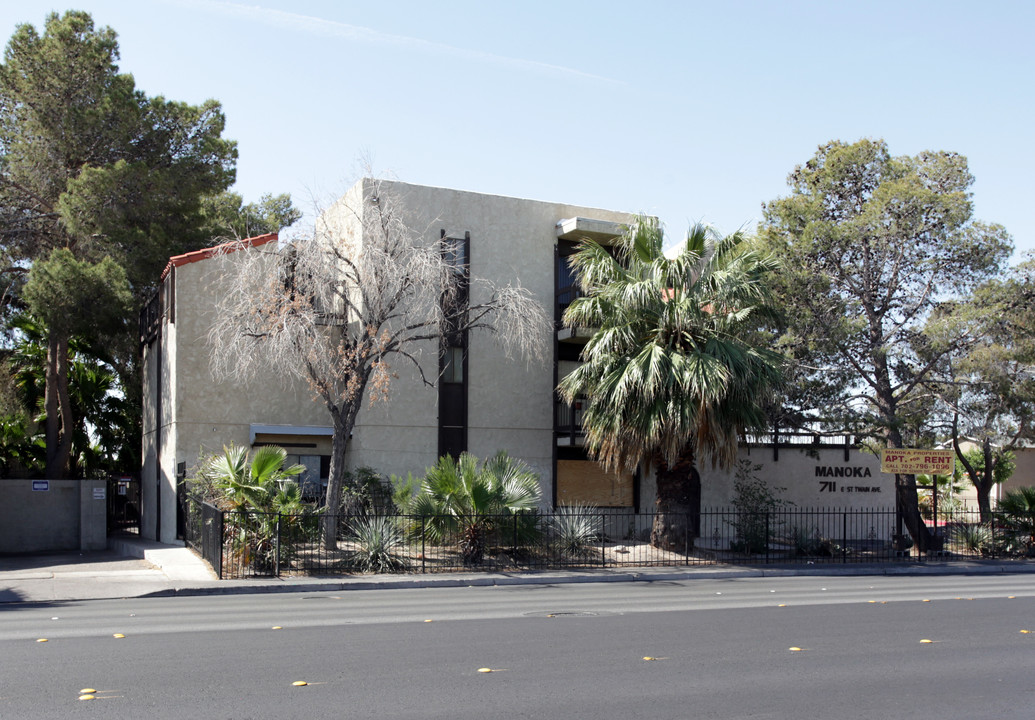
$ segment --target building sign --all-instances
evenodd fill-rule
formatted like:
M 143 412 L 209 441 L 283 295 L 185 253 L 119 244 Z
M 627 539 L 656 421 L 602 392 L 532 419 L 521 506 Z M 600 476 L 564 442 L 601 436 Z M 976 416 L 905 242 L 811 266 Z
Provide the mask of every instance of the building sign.
M 899 474 L 953 475 L 954 470 L 954 450 L 893 449 L 882 449 L 881 458 L 881 469 L 882 473 Z
M 32 480 L 32 491 L 49 491 L 49 480 Z
M 94 487 L 92 490 L 94 500 L 106 500 L 106 487 Z

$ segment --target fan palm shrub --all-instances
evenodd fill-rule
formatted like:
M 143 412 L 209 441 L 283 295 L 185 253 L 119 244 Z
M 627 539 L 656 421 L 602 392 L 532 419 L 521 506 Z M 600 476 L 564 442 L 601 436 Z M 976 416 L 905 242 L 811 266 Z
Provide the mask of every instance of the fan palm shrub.
M 277 540 L 282 531 L 301 521 L 307 509 L 302 500 L 300 487 L 294 478 L 306 470 L 303 465 L 284 466 L 287 454 L 283 448 L 272 446 L 259 447 L 251 455 L 246 448 L 233 445 L 203 461 L 199 474 L 200 484 L 207 485 L 216 496 L 215 501 L 219 507 L 232 513 L 227 525 L 232 552 L 246 562 L 253 561 L 257 567 L 265 568 L 272 567 L 276 554 L 280 551 L 282 560 L 291 548 L 279 548 Z
M 517 513 L 536 510 L 541 498 L 538 476 L 523 462 L 502 451 L 480 464 L 475 456 L 463 452 L 455 462 L 451 456 L 444 456 L 432 467 L 427 470 L 418 493 L 411 498 L 409 512 L 424 519 L 423 527 L 433 541 L 440 542 L 448 536 L 456 536 L 462 561 L 468 565 L 482 563 L 488 539 L 501 522 Z M 522 533 L 535 527 L 534 523 L 518 523 Z
M 1035 547 L 1035 487 L 1022 487 L 1007 492 L 998 503 L 998 510 L 1002 516 L 1003 521 L 1019 543 L 1023 545 L 1030 554 Z

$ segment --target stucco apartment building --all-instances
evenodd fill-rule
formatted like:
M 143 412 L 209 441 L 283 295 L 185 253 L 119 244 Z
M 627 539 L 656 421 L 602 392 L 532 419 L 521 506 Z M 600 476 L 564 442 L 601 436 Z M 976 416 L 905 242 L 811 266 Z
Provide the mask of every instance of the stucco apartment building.
M 566 260 L 583 237 L 609 242 L 636 216 L 624 212 L 383 181 L 379 192 L 393 192 L 409 228 L 419 228 L 426 243 L 448 240 L 464 257 L 475 293 L 480 279 L 499 285 L 517 283 L 530 290 L 556 322 L 544 362 L 508 358 L 490 336 L 472 333 L 458 366 L 444 374 L 436 345 L 421 354 L 425 377 L 441 376 L 435 388 L 425 385 L 414 368 L 397 364 L 387 401 L 363 405 L 347 449 L 350 468 L 368 466 L 385 475 L 419 475 L 441 455 L 466 450 L 483 459 L 502 449 L 530 464 L 540 475 L 545 508 L 574 503 L 626 510 L 652 510 L 655 498 L 651 474 L 609 473 L 586 457 L 580 427 L 582 403 L 564 404 L 554 393 L 558 380 L 575 367 L 589 333 L 560 327 L 560 314 L 578 293 Z M 171 258 L 161 278 L 161 288 L 140 316 L 144 364 L 143 463 L 141 475 L 142 535 L 170 543 L 182 532 L 177 515 L 179 483 L 203 457 L 233 443 L 240 446 L 280 445 L 308 469 L 302 481 L 312 488 L 328 475 L 331 446 L 330 414 L 305 383 L 289 376 L 267 376 L 243 383 L 215 379 L 211 371 L 211 351 L 207 338 L 224 273 L 240 254 L 278 248 L 276 234 L 250 239 L 232 253 L 216 247 Z M 742 447 L 741 456 L 762 467 L 760 474 L 798 506 L 885 507 L 893 504 L 893 477 L 880 474 L 878 458 L 858 451 L 847 438 L 841 446 L 819 438 L 791 448 L 763 437 Z M 702 467 L 702 506 L 727 505 L 732 495 L 732 473 Z M 355 184 L 328 213 L 345 214 L 362 205 L 372 180 Z
M 331 434 L 330 414 L 304 383 L 291 377 L 267 377 L 244 384 L 214 379 L 209 367 L 211 354 L 206 338 L 224 270 L 237 254 L 276 247 L 276 234 L 251 239 L 235 252 L 206 249 L 171 258 L 162 276 L 161 288 L 142 316 L 141 329 L 144 360 L 144 434 L 141 482 L 142 534 L 168 542 L 177 537 L 177 482 L 196 465 L 200 456 L 230 445 L 279 444 L 309 469 L 304 480 L 310 484 L 328 475 Z M 526 461 L 540 474 L 544 500 L 549 506 L 579 501 L 605 507 L 632 507 L 650 501 L 632 474 L 611 475 L 585 457 L 578 428 L 580 409 L 559 403 L 554 392 L 558 377 L 573 368 L 586 336 L 559 328 L 548 344 L 553 348 L 544 362 L 507 358 L 490 336 L 472 333 L 458 371 L 440 379 L 437 387 L 427 387 L 412 370 L 400 363 L 387 401 L 363 406 L 347 450 L 350 467 L 369 466 L 384 474 L 420 474 L 443 453 L 466 450 L 484 459 L 502 449 Z M 636 218 L 629 213 L 384 181 L 379 190 L 393 193 L 409 228 L 420 228 L 428 244 L 450 238 L 463 250 L 474 293 L 480 278 L 498 285 L 517 282 L 532 292 L 548 313 L 557 317 L 576 292 L 565 259 L 583 236 L 607 242 Z M 360 181 L 332 209 L 359 207 L 371 181 Z M 437 351 L 423 353 L 428 378 L 439 374 Z

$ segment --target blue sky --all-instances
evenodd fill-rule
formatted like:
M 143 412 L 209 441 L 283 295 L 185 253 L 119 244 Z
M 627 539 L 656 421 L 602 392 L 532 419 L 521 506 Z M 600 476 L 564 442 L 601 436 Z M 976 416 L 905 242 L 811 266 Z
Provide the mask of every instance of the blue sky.
M 340 193 L 361 173 L 361 158 L 370 158 L 376 171 L 409 182 L 659 215 L 672 237 L 681 236 L 692 221 L 705 220 L 725 231 L 755 227 L 762 203 L 787 194 L 786 176 L 828 139 L 884 138 L 895 155 L 950 149 L 970 158 L 976 218 L 1006 225 L 1020 251 L 1035 250 L 1033 116 L 1035 2 L 632 2 L 588 1 L 454 2 L 214 0 L 83 1 L 75 5 L 4 3 L 0 10 L 0 31 L 6 40 L 19 22 L 41 26 L 47 11 L 80 7 L 119 32 L 123 71 L 133 73 L 141 90 L 183 101 L 220 100 L 228 117 L 227 136 L 239 141 L 237 191 L 252 201 L 265 192 L 290 192 L 301 207 Z

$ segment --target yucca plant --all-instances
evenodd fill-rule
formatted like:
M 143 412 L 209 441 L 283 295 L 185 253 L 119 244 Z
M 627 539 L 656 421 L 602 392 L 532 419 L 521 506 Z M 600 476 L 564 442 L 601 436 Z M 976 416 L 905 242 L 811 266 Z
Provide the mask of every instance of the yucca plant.
M 354 519 L 349 525 L 349 535 L 355 547 L 349 559 L 351 565 L 364 572 L 380 573 L 397 571 L 404 567 L 404 562 L 395 554 L 406 545 L 406 534 L 392 516 L 365 516 Z
M 558 507 L 551 519 L 550 526 L 554 544 L 561 553 L 571 558 L 576 558 L 589 553 L 592 544 L 602 537 L 602 518 L 596 508 L 579 504 Z
M 979 554 L 986 556 L 991 554 L 995 548 L 994 534 L 990 526 L 985 524 L 961 524 L 953 527 L 950 533 L 950 540 L 957 546 L 970 553 Z
M 410 513 L 427 519 L 423 526 L 432 541 L 441 542 L 447 535 L 456 537 L 462 561 L 469 566 L 482 562 L 490 533 L 496 529 L 500 520 L 513 514 L 536 509 L 540 501 L 539 477 L 524 463 L 501 452 L 479 465 L 475 456 L 463 452 L 457 461 L 444 455 L 436 465 L 428 469 L 419 491 L 410 501 Z

